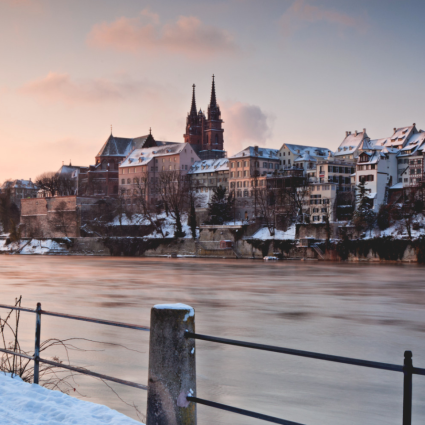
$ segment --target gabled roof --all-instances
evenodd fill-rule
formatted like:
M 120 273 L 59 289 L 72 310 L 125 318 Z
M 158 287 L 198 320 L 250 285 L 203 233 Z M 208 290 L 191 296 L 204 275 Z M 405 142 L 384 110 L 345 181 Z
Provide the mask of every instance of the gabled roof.
M 356 132 L 352 133 L 347 131 L 345 138 L 338 148 L 334 155 L 336 156 L 347 155 L 353 154 L 361 145 L 364 139 L 369 139 L 369 138 L 365 130 L 362 132 Z
M 116 137 L 111 134 L 97 155 L 97 157 L 106 156 L 119 156 L 124 157 L 128 155 L 132 149 L 139 149 L 145 146 L 149 147 L 168 144 L 171 142 L 164 142 L 156 141 L 151 134 L 134 138 L 128 138 Z
M 278 159 L 277 155 L 279 151 L 276 149 L 263 148 L 259 147 L 250 146 L 230 157 L 230 158 L 234 159 L 235 158 L 252 157 L 256 157 L 261 159 Z
M 318 157 L 325 157 L 329 155 L 329 152 L 332 153 L 328 148 L 319 147 L 315 146 L 299 145 L 284 143 L 281 148 L 281 150 L 284 146 L 287 147 L 289 151 L 290 150 L 293 155 L 302 155 L 306 154 L 311 156 L 312 158 L 317 156 Z
M 121 163 L 119 167 L 122 168 L 130 167 L 138 165 L 148 165 L 153 158 L 162 157 L 179 154 L 186 148 L 193 150 L 193 155 L 195 155 L 195 159 L 197 158 L 196 154 L 192 147 L 189 143 L 167 143 L 166 145 L 147 148 L 138 148 L 131 152 L 129 156 Z
M 228 166 L 229 160 L 226 158 L 222 158 L 220 159 L 212 159 L 200 161 L 196 161 L 191 167 L 188 174 L 196 174 L 208 172 L 229 171 L 229 164 Z
M 1 189 L 14 188 L 20 188 L 33 189 L 37 189 L 37 188 L 34 183 L 30 180 L 17 179 L 15 180 L 9 181 L 5 181 L 1 187 L 3 188 Z

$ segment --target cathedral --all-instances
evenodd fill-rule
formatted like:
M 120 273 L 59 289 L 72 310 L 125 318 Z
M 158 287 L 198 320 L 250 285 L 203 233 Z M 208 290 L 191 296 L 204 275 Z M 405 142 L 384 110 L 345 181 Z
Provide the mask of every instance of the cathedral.
M 207 118 L 201 109 L 197 112 L 195 93 L 195 84 L 193 88 L 191 108 L 186 121 L 186 131 L 184 135 L 184 142 L 192 145 L 195 151 L 202 160 L 209 159 L 222 158 L 226 156 L 224 149 L 224 142 L 223 135 L 224 131 L 222 128 L 223 121 L 221 118 L 221 112 L 216 100 L 215 83 L 213 74 L 210 104 L 208 105 Z

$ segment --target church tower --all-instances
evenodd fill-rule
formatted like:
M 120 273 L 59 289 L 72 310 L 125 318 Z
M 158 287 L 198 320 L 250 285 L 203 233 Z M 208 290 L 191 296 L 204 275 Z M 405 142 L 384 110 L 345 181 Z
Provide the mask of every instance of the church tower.
M 203 129 L 205 121 L 205 116 L 200 110 L 197 114 L 195 91 L 195 84 L 193 84 L 193 88 L 191 108 L 186 120 L 186 131 L 184 135 L 184 143 L 190 143 L 193 147 L 196 152 L 202 150 L 203 146 Z
M 226 152 L 223 149 L 224 142 L 223 137 L 224 130 L 222 128 L 221 112 L 216 99 L 214 74 L 213 77 L 210 103 L 208 109 L 207 118 L 201 109 L 197 112 L 195 93 L 195 85 L 193 85 L 192 100 L 190 111 L 187 116 L 186 123 L 186 130 L 184 135 L 184 142 L 190 144 L 201 159 L 207 159 L 222 158 L 226 156 Z
M 222 151 L 224 143 L 223 136 L 224 131 L 222 127 L 223 120 L 221 118 L 221 112 L 216 100 L 215 83 L 214 76 L 213 74 L 212 80 L 212 84 L 210 104 L 209 103 L 208 110 L 207 119 L 205 127 L 203 149 L 206 150 L 218 150 Z

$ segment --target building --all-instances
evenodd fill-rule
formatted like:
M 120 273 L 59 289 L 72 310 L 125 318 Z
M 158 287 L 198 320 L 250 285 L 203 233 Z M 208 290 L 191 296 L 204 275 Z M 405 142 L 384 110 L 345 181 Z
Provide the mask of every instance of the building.
M 218 159 L 212 159 L 195 162 L 191 167 L 188 173 L 190 175 L 192 182 L 192 186 L 196 191 L 196 192 L 201 194 L 203 193 L 207 195 L 205 198 L 206 203 L 209 201 L 213 193 L 214 189 L 220 186 L 229 190 L 229 159 L 225 158 Z
M 184 142 L 191 144 L 194 150 L 202 160 L 207 159 L 215 159 L 222 158 L 226 156 L 224 149 L 224 131 L 222 127 L 223 122 L 219 105 L 217 104 L 215 88 L 215 81 L 213 75 L 210 103 L 208 107 L 207 117 L 201 109 L 197 112 L 195 93 L 195 85 L 193 85 L 192 100 L 191 107 L 186 120 L 186 127 L 184 136 Z
M 133 151 L 137 149 L 168 145 L 171 142 L 166 142 L 156 141 L 150 132 L 148 135 L 134 138 L 128 138 L 116 137 L 111 133 L 111 134 L 98 153 L 95 158 L 95 165 L 89 166 L 87 172 L 79 172 L 78 177 L 78 195 L 101 196 L 118 196 L 118 172 L 119 164 Z
M 31 180 L 32 179 L 26 180 L 19 179 L 15 180 L 9 180 L 5 181 L 1 187 L 1 193 L 5 193 L 9 190 L 11 202 L 15 203 L 18 208 L 21 209 L 21 200 L 28 198 L 36 198 L 38 189 L 35 185 Z
M 357 185 L 361 182 L 364 182 L 372 206 L 374 211 L 378 212 L 380 205 L 388 202 L 389 189 L 397 180 L 397 158 L 398 150 L 390 147 L 375 146 L 375 148 L 364 149 L 359 156 L 356 166 L 355 184 Z
M 278 154 L 280 163 L 280 170 L 295 169 L 299 169 L 303 170 L 303 175 L 309 178 L 316 179 L 316 165 L 318 161 L 331 156 L 332 152 L 326 148 L 299 145 L 284 143 L 280 149 Z
M 163 173 L 177 172 L 181 176 L 186 175 L 192 166 L 199 158 L 194 150 L 192 145 L 188 143 L 172 143 L 170 142 L 162 146 L 136 148 L 129 153 L 119 166 L 119 194 L 126 198 L 126 202 L 130 206 L 134 204 L 135 199 L 142 199 L 147 203 L 153 205 L 160 199 L 157 190 L 159 179 Z
M 260 148 L 257 146 L 252 146 L 243 150 L 229 158 L 229 190 L 234 192 L 235 198 L 235 210 L 236 218 L 241 220 L 258 216 L 257 212 L 256 192 L 253 188 L 266 188 L 267 184 L 266 181 L 267 177 L 277 176 L 280 165 L 277 149 Z
M 357 158 L 360 153 L 360 149 L 363 143 L 369 141 L 370 139 L 366 132 L 366 129 L 363 129 L 363 132 L 358 132 L 357 130 L 352 134 L 350 130 L 346 132 L 346 136 L 343 141 L 338 148 L 334 155 L 336 159 L 345 160 L 352 160 Z

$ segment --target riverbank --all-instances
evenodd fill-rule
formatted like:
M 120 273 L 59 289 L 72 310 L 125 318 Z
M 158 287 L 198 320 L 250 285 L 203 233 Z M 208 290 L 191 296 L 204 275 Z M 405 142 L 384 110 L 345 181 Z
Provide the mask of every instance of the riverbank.
M 153 239 L 138 237 L 116 237 L 94 238 L 86 237 L 84 238 L 24 239 L 17 242 L 10 242 L 5 238 L 0 240 L 0 254 L 39 255 L 118 256 L 133 257 L 159 257 L 163 256 L 204 258 L 245 259 L 262 259 L 267 256 L 272 256 L 282 260 L 296 259 L 303 260 L 369 262 L 392 262 L 425 263 L 425 239 L 421 238 L 413 241 L 393 239 L 389 237 L 368 239 L 310 243 L 305 247 L 296 239 L 259 239 L 244 237 L 221 241 L 186 238 L 157 238 Z

